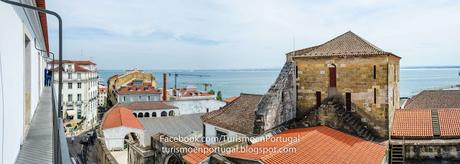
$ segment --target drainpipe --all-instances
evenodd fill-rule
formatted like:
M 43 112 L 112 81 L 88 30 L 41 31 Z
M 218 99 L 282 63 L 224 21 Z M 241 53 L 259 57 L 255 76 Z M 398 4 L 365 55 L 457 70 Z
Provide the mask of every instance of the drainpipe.
M 167 83 L 167 74 L 165 73 L 163 73 L 163 101 L 167 101 L 167 86 L 166 81 Z
M 62 66 L 62 20 L 59 14 L 56 13 L 56 12 L 40 8 L 37 7 L 24 4 L 8 0 L 0 0 L 1 1 L 15 6 L 19 6 L 25 8 L 37 11 L 38 12 L 49 14 L 54 16 L 58 19 L 59 27 L 59 67 L 60 69 Z M 58 102 L 58 111 L 59 111 L 58 115 L 60 118 L 62 114 L 61 109 L 62 111 L 62 84 L 63 86 L 62 79 L 62 71 L 59 69 L 59 75 Z
M 54 16 L 58 19 L 59 27 L 59 68 L 62 68 L 62 20 L 60 16 L 60 15 L 53 11 L 48 10 L 20 3 L 9 0 L 0 0 L 1 1 L 11 5 L 17 6 L 25 8 L 39 12 L 49 14 Z M 59 131 L 57 126 L 56 121 L 53 121 L 53 128 L 54 126 L 53 135 L 53 141 L 57 147 L 54 151 L 53 155 L 54 161 L 54 163 L 62 163 L 60 148 L 58 139 L 59 137 Z M 58 99 L 58 109 L 57 114 L 58 118 L 61 118 L 62 112 L 62 84 L 63 86 L 62 79 L 62 70 L 58 68 L 59 72 L 59 78 Z M 57 111 L 53 110 L 53 117 L 57 118 L 56 117 L 56 112 Z

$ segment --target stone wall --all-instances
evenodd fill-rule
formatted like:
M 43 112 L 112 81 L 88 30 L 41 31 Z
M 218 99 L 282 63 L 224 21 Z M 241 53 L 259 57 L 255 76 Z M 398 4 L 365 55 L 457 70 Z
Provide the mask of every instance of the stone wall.
M 265 131 L 274 128 L 296 118 L 296 103 L 295 80 L 295 66 L 293 62 L 287 61 L 283 67 L 278 77 L 275 82 L 264 96 L 259 104 L 258 104 L 256 112 L 256 119 L 254 129 L 254 134 L 261 134 Z
M 128 142 L 128 163 L 133 164 L 147 164 L 154 163 L 155 159 L 153 150 L 150 149 L 150 147 L 140 147 L 140 145 L 135 143 L 136 142 Z
M 97 155 L 96 154 L 97 159 L 97 163 L 100 164 L 118 164 L 118 163 L 115 159 L 111 154 L 110 152 L 105 145 L 105 142 L 103 138 L 99 138 L 96 140 L 95 147 L 95 148 Z
M 355 108 L 362 117 L 364 122 L 371 124 L 381 137 L 387 136 L 389 123 L 392 118 L 391 116 L 395 108 L 399 108 L 399 58 L 392 56 L 366 56 L 364 57 L 341 57 L 297 58 L 293 59 L 297 68 L 297 110 L 299 115 L 304 115 L 317 108 L 316 99 L 316 92 L 321 92 L 321 99 L 323 100 L 328 97 L 336 95 L 341 96 L 345 99 L 345 92 L 351 93 L 351 100 Z M 330 84 L 329 67 L 336 66 L 336 87 L 331 89 Z M 374 80 L 374 65 L 376 75 Z M 374 102 L 374 93 L 376 97 Z
M 450 144 L 438 145 L 432 144 L 430 145 L 405 145 L 405 159 L 408 161 L 416 161 L 435 160 L 456 163 L 453 161 L 460 162 L 460 144 Z

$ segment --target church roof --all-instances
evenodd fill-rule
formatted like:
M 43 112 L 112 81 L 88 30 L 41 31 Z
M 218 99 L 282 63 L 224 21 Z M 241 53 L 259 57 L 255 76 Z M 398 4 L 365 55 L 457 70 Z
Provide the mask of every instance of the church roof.
M 340 56 L 363 56 L 384 55 L 390 55 L 394 56 L 399 57 L 389 52 L 384 51 L 376 46 L 365 40 L 354 33 L 349 31 L 323 44 L 303 49 L 288 53 L 288 55 L 292 55 L 295 57 L 317 57 Z
M 134 116 L 131 110 L 127 108 L 119 106 L 115 106 L 106 113 L 103 119 L 102 124 L 101 126 L 103 130 L 112 128 L 121 127 L 126 127 L 140 129 L 144 129 L 144 127 L 139 120 L 135 117 Z
M 242 93 L 239 97 L 230 103 L 225 106 L 221 109 L 204 114 L 202 117 L 203 122 L 217 126 L 223 128 L 236 132 L 244 134 L 252 134 L 254 125 L 255 116 L 255 112 L 257 108 L 258 103 L 259 103 L 263 96 L 262 95 L 248 94 Z

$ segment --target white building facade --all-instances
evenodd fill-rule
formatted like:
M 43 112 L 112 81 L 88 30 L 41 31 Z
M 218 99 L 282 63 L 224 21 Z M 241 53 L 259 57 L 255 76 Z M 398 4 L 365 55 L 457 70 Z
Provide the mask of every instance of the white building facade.
M 99 91 L 98 82 L 98 76 L 96 66 L 96 64 L 90 61 L 82 60 L 64 60 L 63 63 L 63 91 L 62 89 L 63 114 L 64 118 L 68 121 L 74 120 L 78 121 L 82 121 L 80 125 L 82 129 L 87 129 L 97 125 L 97 119 L 98 95 Z M 58 77 L 58 72 L 57 70 L 58 66 L 56 66 L 57 60 L 54 69 L 52 69 L 54 73 L 53 76 Z M 58 87 L 58 79 L 56 77 L 54 83 L 56 88 Z
M 47 42 L 48 38 L 46 24 L 46 17 L 40 18 L 40 14 L 36 12 L 13 6 L 0 1 L 0 87 L 0 120 L 0 125 L 3 135 L 0 135 L 0 139 L 2 143 L 0 151 L 0 163 L 14 163 L 18 156 L 19 152 L 29 128 L 31 120 L 38 105 L 39 99 L 44 87 L 44 70 L 46 66 L 47 54 L 36 49 L 48 50 Z M 36 1 L 24 1 L 23 3 L 34 6 L 37 6 L 36 2 L 43 2 L 38 0 Z
M 107 87 L 103 85 L 99 85 L 99 89 L 98 102 L 98 107 L 100 107 L 105 108 L 107 103 Z
M 190 114 L 200 113 L 204 113 L 214 111 L 219 109 L 225 106 L 226 104 L 225 102 L 213 99 L 201 99 L 196 100 L 175 100 L 164 102 L 179 109 L 178 113 L 181 115 Z

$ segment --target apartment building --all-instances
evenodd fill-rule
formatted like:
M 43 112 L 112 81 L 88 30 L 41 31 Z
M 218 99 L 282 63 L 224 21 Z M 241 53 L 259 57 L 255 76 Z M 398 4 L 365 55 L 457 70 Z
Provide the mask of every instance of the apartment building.
M 98 76 L 96 66 L 96 64 L 90 61 L 86 60 L 63 60 L 63 89 L 62 93 L 63 99 L 63 115 L 67 122 L 71 121 L 73 120 L 77 122 L 82 129 L 86 129 L 96 125 L 97 121 L 98 93 L 99 93 L 98 80 Z M 54 76 L 57 77 L 58 75 L 57 66 L 51 70 L 54 72 Z M 57 88 L 58 83 L 57 79 L 55 79 L 54 83 Z M 54 61 L 56 66 L 57 61 Z M 50 65 L 53 62 L 49 62 Z
M 107 87 L 103 85 L 99 84 L 99 88 L 98 103 L 98 107 L 103 108 L 105 108 L 107 103 Z

